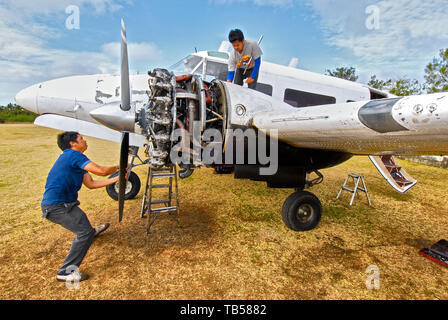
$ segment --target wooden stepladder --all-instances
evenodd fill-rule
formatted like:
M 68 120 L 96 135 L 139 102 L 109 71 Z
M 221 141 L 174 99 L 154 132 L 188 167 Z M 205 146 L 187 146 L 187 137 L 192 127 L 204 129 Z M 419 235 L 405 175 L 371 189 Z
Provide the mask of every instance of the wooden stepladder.
M 367 189 L 363 176 L 358 174 L 352 173 L 347 176 L 347 177 L 339 192 L 339 193 L 336 199 L 339 199 L 341 195 L 343 190 L 353 193 L 353 195 L 350 202 L 350 206 L 352 206 L 356 193 L 359 197 L 358 189 L 359 190 L 365 193 L 368 201 L 369 205 L 371 205 L 371 203 Z M 354 189 L 351 189 L 347 187 L 347 182 L 348 182 L 350 178 L 352 178 L 354 185 Z M 363 187 L 360 186 L 360 182 L 362 182 Z
M 145 191 L 142 202 L 141 217 L 144 218 L 147 214 L 147 233 L 149 234 L 151 226 L 153 225 L 155 221 L 161 213 L 168 213 L 180 226 L 180 222 L 178 218 L 179 214 L 179 201 L 178 192 L 177 169 L 176 165 L 159 168 L 151 168 L 149 165 Z M 154 189 L 168 189 L 168 195 L 166 199 L 162 199 L 154 200 L 153 193 Z M 156 183 L 156 180 L 162 180 L 166 180 L 163 182 Z

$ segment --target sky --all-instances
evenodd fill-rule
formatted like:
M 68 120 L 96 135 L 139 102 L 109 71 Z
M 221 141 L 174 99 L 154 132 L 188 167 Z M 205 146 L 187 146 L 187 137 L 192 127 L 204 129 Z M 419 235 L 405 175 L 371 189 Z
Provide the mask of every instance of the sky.
M 299 58 L 298 68 L 319 73 L 342 66 L 355 67 L 360 77 L 359 82 L 367 83 L 374 73 L 379 79 L 405 77 L 423 80 L 425 66 L 444 48 L 448 48 L 448 0 L 440 0 L 208 0 L 13 0 L 0 0 L 0 105 L 9 104 L 20 90 L 37 83 L 61 77 L 75 75 L 119 72 L 121 17 L 125 21 L 129 46 L 129 54 L 131 73 L 144 73 L 156 67 L 169 67 L 195 50 L 217 50 L 231 29 L 238 28 L 243 31 L 246 39 L 257 40 L 263 35 L 262 49 L 264 53 L 263 60 L 287 66 L 292 58 Z

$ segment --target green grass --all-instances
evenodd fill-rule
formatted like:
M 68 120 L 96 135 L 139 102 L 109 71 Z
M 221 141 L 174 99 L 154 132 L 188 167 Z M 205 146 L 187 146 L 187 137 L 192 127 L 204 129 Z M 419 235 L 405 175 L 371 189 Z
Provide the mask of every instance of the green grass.
M 2 122 L 1 120 L 5 121 L 6 122 L 34 122 L 36 115 L 26 114 L 14 114 L 6 113 L 2 112 L 4 113 L 0 113 L 0 122 Z
M 168 216 L 160 216 L 152 228 L 151 235 L 146 235 L 146 220 L 139 218 L 143 187 L 136 199 L 126 201 L 123 221 L 118 223 L 116 202 L 110 199 L 104 190 L 89 190 L 83 187 L 79 194 L 82 208 L 94 226 L 107 221 L 112 223 L 110 229 L 95 241 L 81 266 L 81 271 L 90 274 L 91 278 L 81 284 L 80 290 L 71 291 L 55 280 L 55 273 L 65 257 L 73 239 L 73 235 L 61 227 L 41 219 L 40 203 L 48 172 L 60 153 L 55 141 L 57 131 L 27 124 L 0 124 L 0 269 L 5 271 L 0 278 L 0 299 L 189 299 L 295 299 L 448 299 L 448 269 L 418 255 L 418 250 L 448 236 L 447 170 L 402 160 L 398 162 L 420 182 L 405 195 L 397 194 L 391 189 L 366 157 L 356 157 L 334 168 L 323 170 L 325 181 L 309 190 L 320 198 L 323 206 L 322 219 L 316 229 L 303 233 L 290 231 L 282 222 L 281 211 L 284 200 L 291 194 L 292 189 L 268 189 L 265 183 L 233 179 L 233 175 L 219 175 L 206 168 L 198 170 L 189 178 L 179 182 L 181 228 Z M 86 155 L 93 161 L 105 165 L 117 164 L 119 156 L 119 144 L 88 138 L 89 148 Z M 370 207 L 364 194 L 350 206 L 350 193 L 346 192 L 336 201 L 336 196 L 347 175 L 352 172 L 363 173 L 372 202 Z M 366 267 L 376 265 L 380 270 L 381 289 L 372 291 L 366 288 Z M 144 183 L 146 168 L 142 166 L 135 169 Z

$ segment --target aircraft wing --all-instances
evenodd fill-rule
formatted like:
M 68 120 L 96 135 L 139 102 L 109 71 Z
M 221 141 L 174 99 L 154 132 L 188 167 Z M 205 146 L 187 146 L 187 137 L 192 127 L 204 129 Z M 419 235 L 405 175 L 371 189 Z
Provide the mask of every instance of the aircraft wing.
M 269 135 L 270 130 L 278 130 L 278 136 L 279 140 L 296 147 L 344 152 L 356 155 L 437 155 L 448 154 L 448 93 L 436 94 L 348 103 L 296 108 L 279 101 L 270 103 L 282 104 L 272 108 L 264 108 L 258 112 L 254 111 L 250 120 L 253 126 L 259 130 Z
M 108 128 L 103 125 L 76 119 L 52 114 L 46 114 L 36 118 L 34 124 L 36 125 L 50 128 L 65 131 L 76 131 L 83 135 L 119 143 L 121 142 L 121 133 L 117 131 Z M 140 134 L 130 133 L 130 145 L 141 147 L 145 144 L 146 138 Z

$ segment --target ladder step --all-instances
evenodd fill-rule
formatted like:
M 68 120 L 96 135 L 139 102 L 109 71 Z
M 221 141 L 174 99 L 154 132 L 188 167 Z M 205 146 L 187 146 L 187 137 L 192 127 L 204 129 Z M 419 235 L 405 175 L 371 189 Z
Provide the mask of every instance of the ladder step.
M 170 200 L 154 200 L 156 201 L 152 201 L 151 204 L 169 204 L 170 202 Z
M 152 188 L 169 188 L 172 186 L 169 184 L 161 184 L 157 185 L 152 185 Z
M 169 207 L 161 208 L 151 209 L 150 212 L 153 213 L 159 213 L 168 212 L 177 211 L 178 208 L 175 206 L 173 207 Z
M 171 168 L 160 168 L 156 169 L 153 169 L 150 171 L 155 172 L 171 172 Z
M 152 174 L 153 177 L 158 178 L 174 178 L 175 176 L 175 174 L 173 173 L 156 173 Z

